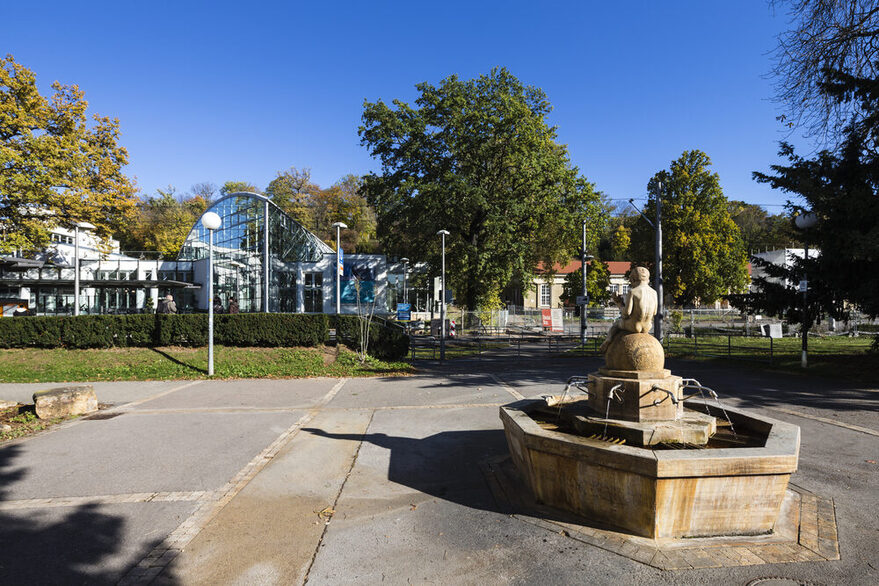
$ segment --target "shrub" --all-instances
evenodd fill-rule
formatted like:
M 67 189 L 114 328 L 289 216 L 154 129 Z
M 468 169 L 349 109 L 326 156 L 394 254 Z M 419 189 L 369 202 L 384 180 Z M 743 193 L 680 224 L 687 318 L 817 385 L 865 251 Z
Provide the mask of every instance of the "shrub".
M 203 346 L 207 344 L 207 328 L 208 316 L 204 314 L 134 314 L 130 315 L 105 315 L 17 317 L 0 319 L 0 348 L 19 348 L 32 347 L 101 348 L 133 346 Z M 328 316 L 319 314 L 235 314 L 215 316 L 215 343 L 231 346 L 265 346 L 270 347 L 315 346 L 325 342 L 328 335 Z
M 372 322 L 370 329 L 368 351 L 369 355 L 384 360 L 395 360 L 403 358 L 407 355 L 409 348 L 409 336 L 400 328 L 382 323 Z M 349 315 L 335 316 L 331 317 L 331 326 L 336 328 L 337 339 L 342 341 L 355 350 L 359 350 L 360 342 L 359 317 Z

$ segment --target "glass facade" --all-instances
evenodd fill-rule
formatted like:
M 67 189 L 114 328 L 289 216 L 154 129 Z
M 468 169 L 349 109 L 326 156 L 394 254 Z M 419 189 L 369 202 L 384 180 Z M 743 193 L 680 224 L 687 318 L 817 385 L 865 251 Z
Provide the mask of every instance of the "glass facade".
M 268 311 L 273 312 L 294 311 L 297 306 L 296 276 L 299 263 L 317 262 L 334 250 L 299 224 L 263 195 L 237 193 L 219 200 L 208 210 L 218 214 L 223 222 L 214 235 L 214 295 L 223 308 L 227 308 L 230 300 L 235 297 L 242 312 Z M 209 232 L 199 220 L 189 234 L 178 256 L 178 261 L 195 261 L 208 258 Z

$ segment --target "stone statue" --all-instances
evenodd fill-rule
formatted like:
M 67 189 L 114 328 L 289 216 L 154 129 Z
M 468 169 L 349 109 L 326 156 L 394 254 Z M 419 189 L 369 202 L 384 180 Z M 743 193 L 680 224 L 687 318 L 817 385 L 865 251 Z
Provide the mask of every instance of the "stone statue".
M 614 301 L 619 307 L 621 314 L 611 327 L 605 340 L 599 350 L 604 355 L 614 339 L 622 333 L 649 333 L 658 305 L 658 299 L 656 291 L 649 286 L 649 271 L 643 267 L 633 267 L 628 275 L 631 286 L 630 290 L 625 299 L 617 294 L 614 295 Z

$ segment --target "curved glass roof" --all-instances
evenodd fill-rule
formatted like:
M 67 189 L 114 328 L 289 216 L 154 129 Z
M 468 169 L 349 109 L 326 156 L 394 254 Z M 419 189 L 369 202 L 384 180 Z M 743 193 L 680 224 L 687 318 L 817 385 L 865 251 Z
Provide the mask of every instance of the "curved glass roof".
M 296 283 L 299 263 L 318 262 L 328 253 L 334 253 L 333 249 L 297 222 L 264 196 L 240 191 L 227 196 L 214 203 L 208 210 L 217 213 L 223 222 L 214 235 L 214 299 L 225 309 L 234 298 L 241 312 L 270 311 L 293 312 L 298 307 Z M 178 261 L 193 261 L 208 258 L 209 232 L 199 219 L 192 228 L 178 255 Z
M 228 195 L 214 203 L 208 210 L 217 213 L 223 222 L 214 235 L 215 254 L 231 254 L 240 253 L 261 254 L 264 248 L 265 204 L 268 203 L 269 229 L 269 249 L 273 262 L 317 262 L 325 253 L 334 253 L 333 249 L 283 211 L 267 197 L 249 192 L 239 192 Z M 184 261 L 198 260 L 207 257 L 209 235 L 199 219 L 192 228 L 178 255 L 177 260 Z

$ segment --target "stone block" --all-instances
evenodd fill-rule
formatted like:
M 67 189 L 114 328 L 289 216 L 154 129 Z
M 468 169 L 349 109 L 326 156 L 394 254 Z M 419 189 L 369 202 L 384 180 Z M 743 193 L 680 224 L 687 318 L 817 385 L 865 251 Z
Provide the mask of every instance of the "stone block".
M 98 402 L 93 387 L 89 385 L 74 385 L 35 392 L 33 396 L 36 414 L 41 419 L 54 419 L 90 413 L 98 410 Z
M 609 376 L 602 374 L 589 374 L 589 406 L 600 416 L 627 421 L 672 421 L 680 418 L 683 413 L 682 392 L 682 377 L 671 375 L 655 378 L 643 378 L 639 376 Z M 608 398 L 612 390 L 615 398 Z

